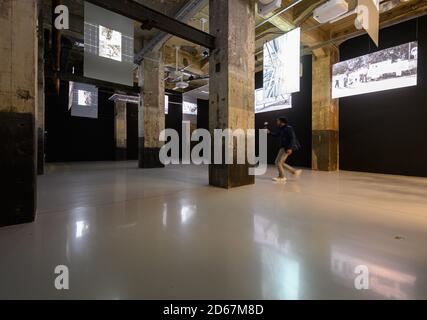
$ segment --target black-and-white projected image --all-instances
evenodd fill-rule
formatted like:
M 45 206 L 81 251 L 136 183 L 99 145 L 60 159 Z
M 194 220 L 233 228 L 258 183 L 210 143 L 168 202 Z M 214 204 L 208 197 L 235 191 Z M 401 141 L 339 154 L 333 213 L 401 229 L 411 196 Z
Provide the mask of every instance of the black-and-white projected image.
M 289 94 L 300 91 L 300 41 L 301 33 L 300 28 L 297 28 L 269 42 L 264 45 L 264 96 L 265 100 L 276 99 L 287 94 Z
M 183 114 L 190 115 L 197 115 L 198 107 L 197 103 L 197 99 L 190 99 L 188 100 L 184 100 L 183 103 Z
M 198 114 L 198 100 L 209 100 L 209 84 L 205 85 L 197 88 L 190 91 L 185 92 L 183 95 L 183 114 L 186 115 L 190 115 L 194 116 Z
M 122 34 L 119 32 L 100 25 L 99 28 L 99 54 L 100 56 L 118 61 L 122 61 Z
M 82 83 L 70 82 L 69 85 L 69 107 L 71 110 L 71 115 L 77 117 L 94 118 L 94 119 L 98 118 L 98 88 L 95 86 Z
M 168 114 L 169 112 L 169 96 L 167 95 L 165 95 L 164 104 L 165 102 L 165 114 Z
M 93 101 L 93 93 L 89 91 L 82 90 L 78 90 L 78 105 L 81 106 L 91 106 L 94 104 Z
M 338 98 L 400 88 L 413 86 L 417 86 L 418 46 L 418 42 L 411 42 L 406 44 L 394 47 L 356 58 L 335 64 L 333 67 L 332 92 L 333 98 Z
M 292 95 L 288 94 L 271 99 L 267 100 L 264 99 L 264 89 L 262 88 L 255 91 L 255 114 L 274 111 L 292 108 Z
M 134 86 L 134 21 L 125 17 L 92 4 L 85 1 L 84 34 L 84 76 L 90 78 L 131 86 Z

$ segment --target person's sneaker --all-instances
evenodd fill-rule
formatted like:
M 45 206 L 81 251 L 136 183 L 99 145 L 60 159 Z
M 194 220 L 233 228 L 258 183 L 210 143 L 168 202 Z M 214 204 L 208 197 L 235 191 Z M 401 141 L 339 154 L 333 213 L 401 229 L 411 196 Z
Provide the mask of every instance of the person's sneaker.
M 301 175 L 303 171 L 301 170 L 297 170 L 294 175 L 297 177 L 301 176 Z
M 271 179 L 275 182 L 281 182 L 282 183 L 287 181 L 287 179 L 285 178 L 278 177 L 276 178 Z

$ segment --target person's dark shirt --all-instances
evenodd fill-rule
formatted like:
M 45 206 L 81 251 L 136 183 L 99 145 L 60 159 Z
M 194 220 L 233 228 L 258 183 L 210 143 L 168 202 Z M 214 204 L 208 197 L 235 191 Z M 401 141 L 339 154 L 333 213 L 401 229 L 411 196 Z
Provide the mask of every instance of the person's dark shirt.
M 295 151 L 298 149 L 298 145 L 295 132 L 291 125 L 285 125 L 281 127 L 280 128 L 278 132 L 273 132 L 270 134 L 274 137 L 276 137 L 280 138 L 281 146 L 283 148 L 286 150 L 291 150 Z

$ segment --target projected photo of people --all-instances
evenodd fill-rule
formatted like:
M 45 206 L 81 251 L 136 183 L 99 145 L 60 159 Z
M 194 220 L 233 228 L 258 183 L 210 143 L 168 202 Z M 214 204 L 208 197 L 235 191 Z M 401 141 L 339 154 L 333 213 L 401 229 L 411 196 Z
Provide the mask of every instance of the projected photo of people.
M 99 25 L 99 56 L 103 57 L 118 61 L 122 61 L 122 35 L 121 33 L 105 27 Z
M 333 65 L 332 94 L 333 98 L 337 98 L 387 90 L 413 86 L 417 85 L 418 42 L 412 42 L 356 58 Z
M 70 90 L 69 97 L 69 109 L 71 109 L 71 116 L 76 117 L 82 117 L 95 119 L 98 118 L 98 89 L 96 86 L 83 83 L 70 82 L 69 86 Z
M 93 101 L 92 92 L 82 90 L 78 90 L 78 105 L 83 106 L 91 106 L 93 105 Z

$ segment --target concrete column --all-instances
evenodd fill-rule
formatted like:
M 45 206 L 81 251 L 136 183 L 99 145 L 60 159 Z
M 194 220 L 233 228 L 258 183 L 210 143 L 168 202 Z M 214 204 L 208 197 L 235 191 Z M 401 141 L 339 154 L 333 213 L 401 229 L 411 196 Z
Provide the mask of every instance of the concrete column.
M 45 95 L 44 90 L 45 90 L 44 67 L 44 47 L 45 43 L 44 41 L 43 18 L 43 8 L 41 4 L 41 0 L 38 0 L 38 7 L 39 11 L 38 22 L 38 85 L 37 118 L 37 172 L 39 175 L 43 175 L 45 170 L 44 168 L 45 166 Z
M 255 83 L 254 79 L 255 65 L 255 0 L 210 0 L 210 33 L 216 37 L 216 49 L 211 52 L 210 63 L 210 101 L 209 122 L 210 130 L 219 129 L 254 129 L 254 99 Z M 236 160 L 236 144 L 234 144 L 234 165 L 211 165 L 209 169 L 209 179 L 211 185 L 224 188 L 232 188 L 255 183 L 254 177 L 248 174 L 249 165 L 238 165 Z
M 333 45 L 323 49 L 321 54 L 317 55 L 313 55 L 312 99 L 312 166 L 313 170 L 326 171 L 335 171 L 339 169 L 339 99 L 332 99 L 332 65 L 339 61 L 339 49 Z
M 18 1 L 14 0 L 1 0 L 0 5 L 0 129 L 0 192 L 1 196 L 0 209 L 0 226 L 30 222 L 34 220 L 36 208 L 36 127 L 37 89 L 37 47 L 37 0 Z
M 157 51 L 146 55 L 143 62 L 142 101 L 140 108 L 139 129 L 140 133 L 139 138 L 139 168 L 160 168 L 164 166 L 159 159 L 159 152 L 164 143 L 159 141 L 160 132 L 164 130 L 165 126 L 165 114 L 164 97 L 165 93 L 164 80 L 164 69 L 163 56 L 161 51 Z
M 122 161 L 127 160 L 127 103 L 122 101 L 115 101 L 115 132 L 116 154 L 116 161 Z

